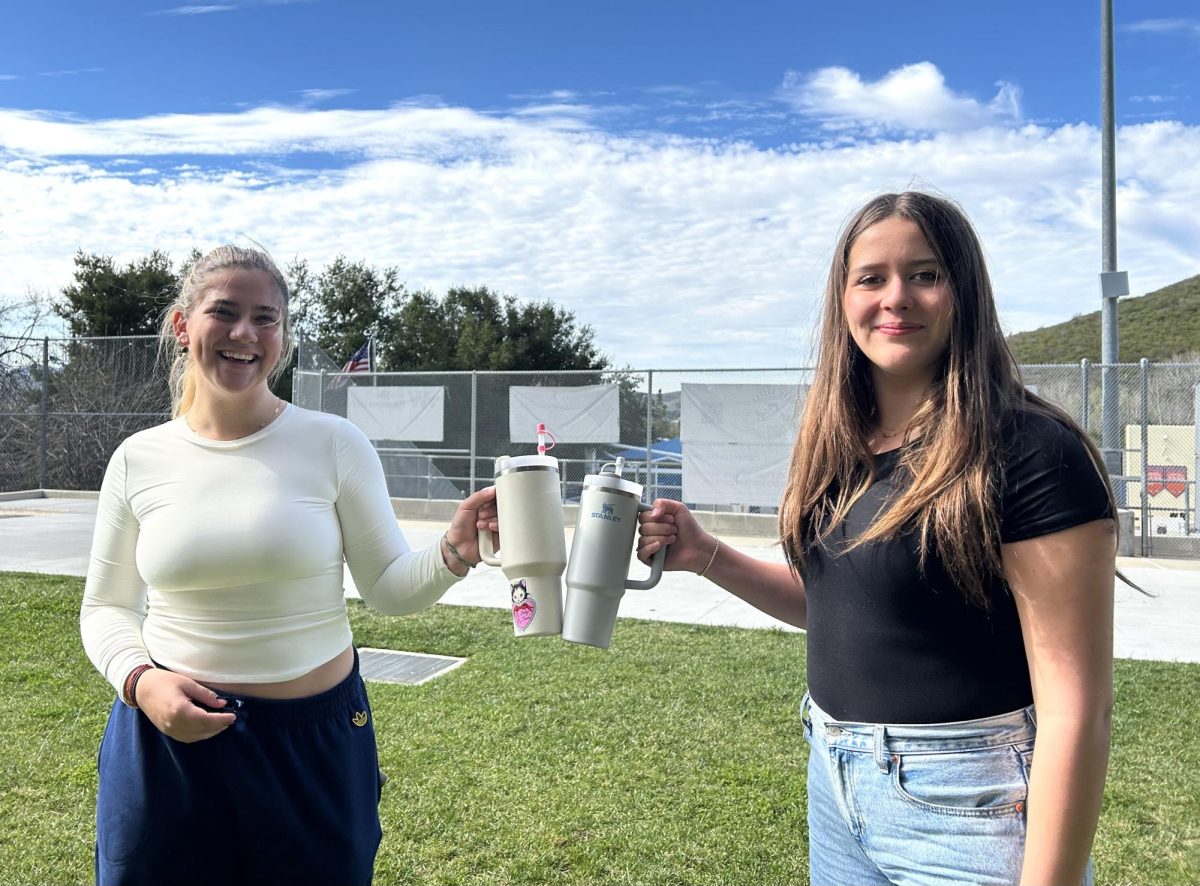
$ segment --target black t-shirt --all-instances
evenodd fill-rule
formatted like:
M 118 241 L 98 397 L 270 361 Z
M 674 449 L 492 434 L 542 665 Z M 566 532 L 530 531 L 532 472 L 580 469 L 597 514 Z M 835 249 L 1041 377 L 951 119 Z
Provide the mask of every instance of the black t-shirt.
M 997 579 L 987 588 L 988 610 L 968 601 L 945 567 L 935 547 L 928 553 L 924 575 L 918 567 L 918 542 L 915 530 L 838 555 L 841 544 L 860 535 L 905 485 L 905 473 L 895 471 L 901 450 L 876 455 L 876 480 L 825 543 L 810 549 L 802 575 L 808 600 L 808 676 L 810 693 L 817 704 L 834 718 L 847 721 L 895 723 L 937 723 L 979 718 L 1020 709 L 1033 701 L 1017 609 L 1004 581 Z M 1021 412 L 1010 422 L 1003 448 L 1003 481 L 1000 498 L 1002 543 L 1017 542 L 1113 515 L 1105 484 L 1075 431 L 1040 413 Z

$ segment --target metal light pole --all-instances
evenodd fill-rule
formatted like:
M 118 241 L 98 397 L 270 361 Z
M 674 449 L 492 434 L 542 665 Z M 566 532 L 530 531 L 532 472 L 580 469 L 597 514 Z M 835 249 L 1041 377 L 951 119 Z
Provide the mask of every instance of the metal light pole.
M 1101 448 L 1109 475 L 1114 478 L 1123 474 L 1123 447 L 1120 417 L 1118 364 L 1119 360 L 1118 297 L 1129 294 L 1128 274 L 1117 270 L 1116 222 L 1115 215 L 1115 149 L 1113 27 L 1112 0 L 1102 0 L 1102 271 L 1100 276 L 1102 304 L 1102 365 Z M 1114 479 L 1114 489 L 1118 505 L 1125 505 L 1125 482 Z

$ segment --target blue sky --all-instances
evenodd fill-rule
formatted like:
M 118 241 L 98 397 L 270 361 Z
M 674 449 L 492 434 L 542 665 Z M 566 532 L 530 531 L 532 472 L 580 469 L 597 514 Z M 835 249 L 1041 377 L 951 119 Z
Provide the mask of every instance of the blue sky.
M 283 262 L 300 255 L 319 266 L 339 253 L 398 268 L 411 288 L 483 283 L 528 299 L 551 299 L 576 312 L 618 363 L 640 366 L 793 365 L 803 360 L 829 250 L 844 217 L 871 194 L 916 184 L 949 193 L 972 214 L 988 247 L 1004 323 L 1014 332 L 1096 309 L 1099 259 L 1099 2 L 823 2 L 409 2 L 232 0 L 186 5 L 147 1 L 104 3 L 68 1 L 10 7 L 0 39 L 0 258 L 7 270 L 0 301 L 64 286 L 76 248 L 131 258 L 158 247 L 179 255 L 226 240 L 261 242 Z M 1193 0 L 1116 2 L 1116 33 L 1122 266 L 1139 294 L 1200 271 L 1200 10 Z

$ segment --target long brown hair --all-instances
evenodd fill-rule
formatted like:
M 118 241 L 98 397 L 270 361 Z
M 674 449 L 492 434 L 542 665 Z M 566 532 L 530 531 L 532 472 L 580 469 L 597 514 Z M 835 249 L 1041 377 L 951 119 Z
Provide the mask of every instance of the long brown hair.
M 875 480 L 874 459 L 868 445 L 876 408 L 869 361 L 852 339 L 842 305 L 848 277 L 849 252 L 858 236 L 873 224 L 894 216 L 916 223 L 947 277 L 952 295 L 950 338 L 937 373 L 904 433 L 919 432 L 916 441 L 903 449 L 896 470 L 906 472 L 911 482 L 870 527 L 847 546 L 847 550 L 916 528 L 922 569 L 933 545 L 968 599 L 987 608 L 986 587 L 1003 574 L 1000 549 L 999 501 L 1002 429 L 1019 408 L 1049 414 L 1078 433 L 1107 485 L 1100 452 L 1066 413 L 1025 389 L 1000 327 L 982 248 L 970 221 L 957 205 L 939 196 L 915 191 L 877 196 L 851 217 L 837 243 L 826 287 L 817 366 L 806 401 L 778 519 L 782 544 L 793 571 L 802 570 L 809 547 L 826 539 Z

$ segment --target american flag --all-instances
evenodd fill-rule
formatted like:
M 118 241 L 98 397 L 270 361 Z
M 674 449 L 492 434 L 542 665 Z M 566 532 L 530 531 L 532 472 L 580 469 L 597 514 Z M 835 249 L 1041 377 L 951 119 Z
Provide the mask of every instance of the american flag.
M 371 343 L 370 338 L 357 350 L 346 364 L 342 367 L 341 372 L 345 373 L 364 372 L 370 371 L 370 347 Z
M 351 373 L 371 371 L 371 340 L 370 338 L 357 350 L 340 370 L 342 374 L 336 377 L 331 384 L 331 390 L 340 390 L 348 385 L 350 380 L 347 374 Z

